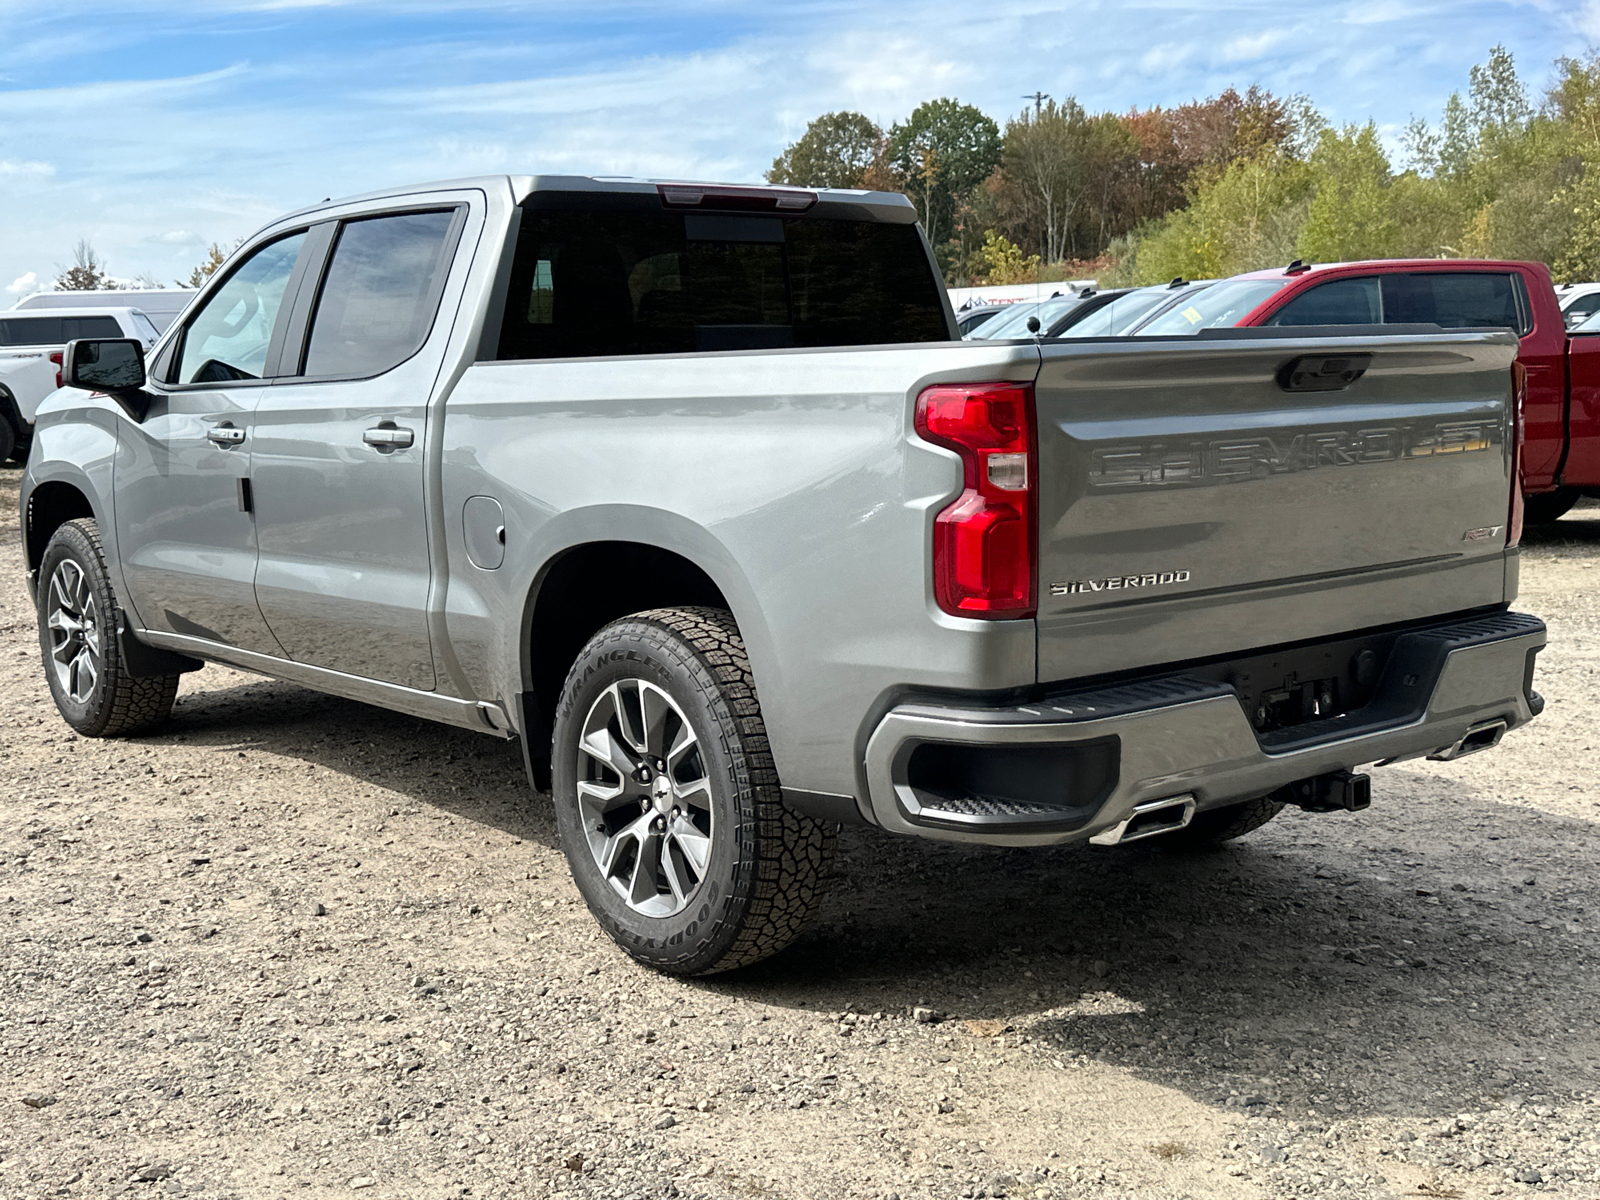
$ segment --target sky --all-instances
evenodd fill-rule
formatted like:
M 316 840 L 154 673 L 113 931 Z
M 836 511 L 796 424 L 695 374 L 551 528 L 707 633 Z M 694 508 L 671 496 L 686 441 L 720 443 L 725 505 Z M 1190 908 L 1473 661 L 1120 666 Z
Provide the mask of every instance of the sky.
M 422 0 L 242 0 L 87 4 L 77 0 L 0 0 L 0 306 L 50 283 L 85 237 L 116 276 L 185 277 L 214 241 L 228 248 L 279 214 L 322 199 L 408 183 L 486 173 L 619 174 L 755 182 L 816 114 L 850 107 L 888 126 L 928 99 L 954 95 L 1004 123 L 1036 89 L 1098 111 L 1176 104 L 1256 82 L 1279 94 L 1304 93 L 1333 122 L 1376 120 L 1391 145 L 1412 114 L 1433 119 L 1495 43 L 1507 46 L 1536 96 L 1549 81 L 1553 60 L 1600 46 L 1600 0 L 1079 0 L 1073 3 L 794 0 L 765 6 L 745 0 L 588 0 L 584 5 Z

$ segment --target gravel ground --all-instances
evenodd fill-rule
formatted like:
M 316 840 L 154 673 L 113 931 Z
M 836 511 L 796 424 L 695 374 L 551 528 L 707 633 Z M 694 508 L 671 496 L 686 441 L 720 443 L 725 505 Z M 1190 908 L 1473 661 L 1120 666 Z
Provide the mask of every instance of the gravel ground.
M 1596 1007 L 1600 795 L 1591 774 L 1600 507 L 1528 536 L 1521 607 L 1551 624 L 1538 682 L 1550 708 L 1499 750 L 1454 765 L 1412 764 L 1378 772 L 1373 807 L 1362 815 L 1289 813 L 1229 850 L 1196 858 L 1100 849 L 1005 851 L 923 845 L 845 831 L 829 902 L 801 946 L 758 968 L 699 982 L 647 974 L 598 936 L 566 874 L 547 801 L 525 787 L 517 747 L 216 667 L 185 679 L 172 723 L 157 736 L 119 742 L 78 740 L 56 716 L 42 680 L 14 513 L 18 472 L 0 470 L 0 898 L 11 932 L 0 955 L 0 1196 L 215 1196 L 973 1197 L 1600 1196 L 1600 1051 Z

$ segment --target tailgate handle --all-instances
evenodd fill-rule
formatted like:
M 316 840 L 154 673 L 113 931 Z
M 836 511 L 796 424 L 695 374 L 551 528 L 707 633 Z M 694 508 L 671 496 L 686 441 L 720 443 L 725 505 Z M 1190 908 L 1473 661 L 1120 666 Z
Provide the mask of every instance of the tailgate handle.
M 1335 356 L 1316 355 L 1299 357 L 1286 364 L 1277 373 L 1278 383 L 1286 392 L 1318 392 L 1342 390 L 1361 377 L 1371 364 L 1372 354 L 1348 354 Z

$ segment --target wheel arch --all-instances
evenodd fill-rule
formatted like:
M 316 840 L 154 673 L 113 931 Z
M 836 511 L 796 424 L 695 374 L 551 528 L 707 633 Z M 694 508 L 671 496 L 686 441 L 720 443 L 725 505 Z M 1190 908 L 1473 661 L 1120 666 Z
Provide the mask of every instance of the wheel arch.
M 586 642 L 608 623 L 634 612 L 663 607 L 706 606 L 729 609 L 751 653 L 753 672 L 759 663 L 770 662 L 768 633 L 752 588 L 726 548 L 704 528 L 658 509 L 623 517 L 616 513 L 601 521 L 573 522 L 570 535 L 545 557 L 527 588 L 522 616 L 520 652 L 522 703 L 519 726 L 532 763 L 547 754 L 550 724 L 568 671 Z
M 106 522 L 96 510 L 90 497 L 90 490 L 78 481 L 62 478 L 54 478 L 38 482 L 30 489 L 24 502 L 23 520 L 25 561 L 30 580 L 35 577 L 46 547 L 56 530 L 68 521 L 85 518 L 94 519 L 105 530 Z

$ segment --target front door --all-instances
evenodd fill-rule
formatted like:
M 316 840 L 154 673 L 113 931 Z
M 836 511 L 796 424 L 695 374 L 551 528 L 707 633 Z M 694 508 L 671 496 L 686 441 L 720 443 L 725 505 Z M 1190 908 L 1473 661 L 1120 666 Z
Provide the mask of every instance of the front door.
M 261 396 L 269 389 L 267 362 L 283 332 L 284 297 L 306 238 L 302 231 L 271 242 L 250 254 L 194 314 L 151 382 L 152 402 L 144 422 L 124 424 L 114 476 L 115 518 L 128 606 L 142 627 L 269 654 L 281 653 L 257 605 L 253 586 L 257 549 L 247 490 L 253 413 Z
M 342 223 L 319 284 L 308 277 L 301 296 L 310 295 L 298 372 L 285 363 L 285 377 L 266 391 L 255 413 L 251 470 L 259 553 L 254 592 L 272 633 L 294 661 L 418 689 L 432 689 L 435 681 L 427 611 L 430 577 L 424 469 L 428 408 L 448 327 L 430 338 L 466 209 L 453 207 L 364 217 Z

